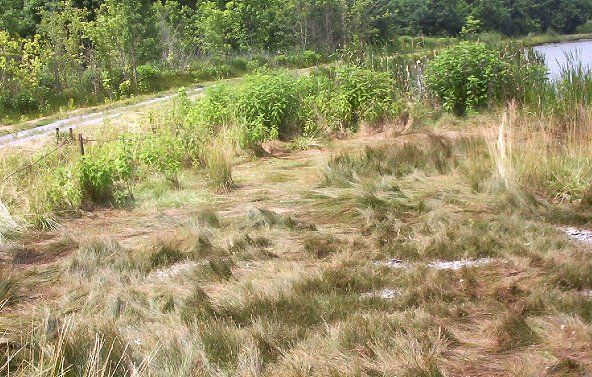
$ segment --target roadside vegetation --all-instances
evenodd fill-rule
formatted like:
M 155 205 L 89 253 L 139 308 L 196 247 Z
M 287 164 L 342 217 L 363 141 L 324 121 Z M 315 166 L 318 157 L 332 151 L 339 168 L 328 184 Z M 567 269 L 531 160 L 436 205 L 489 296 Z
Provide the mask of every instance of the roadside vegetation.
M 234 1 L 118 0 L 92 1 L 70 0 L 28 1 L 5 1 L 0 10 L 0 120 L 4 124 L 12 124 L 81 107 L 90 106 L 216 79 L 241 76 L 261 66 L 295 68 L 310 67 L 339 57 L 338 51 L 360 51 L 372 46 L 410 45 L 414 51 L 419 44 L 432 49 L 440 43 L 453 44 L 455 38 L 435 38 L 483 33 L 484 38 L 494 39 L 546 33 L 544 37 L 529 37 L 530 42 L 557 39 L 559 34 L 574 33 L 578 27 L 584 32 L 592 11 L 591 0 L 548 1 L 542 6 L 538 1 L 504 2 L 468 2 L 455 0 L 399 0 L 395 1 L 371 0 L 317 2 L 312 0 Z
M 85 376 L 585 376 L 592 373 L 592 263 L 588 255 L 592 245 L 569 237 L 592 222 L 592 107 L 592 73 L 573 61 L 556 82 L 548 81 L 541 57 L 510 40 L 480 33 L 483 24 L 467 18 L 458 38 L 398 38 L 396 48 L 349 44 L 329 66 L 319 66 L 298 74 L 285 68 L 262 66 L 248 72 L 239 82 L 212 84 L 200 98 L 190 99 L 183 88 L 172 104 L 155 109 L 133 124 L 106 124 L 85 134 L 83 156 L 76 141 L 64 135 L 28 150 L 6 149 L 0 153 L 0 376 Z

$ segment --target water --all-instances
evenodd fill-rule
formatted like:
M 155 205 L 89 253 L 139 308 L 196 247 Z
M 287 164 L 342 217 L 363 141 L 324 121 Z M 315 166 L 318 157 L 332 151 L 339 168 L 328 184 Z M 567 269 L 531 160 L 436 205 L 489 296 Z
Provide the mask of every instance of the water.
M 580 41 L 546 44 L 534 47 L 534 50 L 538 52 L 544 57 L 548 70 L 548 75 L 551 80 L 555 80 L 559 78 L 561 73 L 561 67 L 565 67 L 568 63 L 568 57 L 572 56 L 576 60 L 575 63 L 581 62 L 583 66 L 592 69 L 592 40 L 582 40 Z

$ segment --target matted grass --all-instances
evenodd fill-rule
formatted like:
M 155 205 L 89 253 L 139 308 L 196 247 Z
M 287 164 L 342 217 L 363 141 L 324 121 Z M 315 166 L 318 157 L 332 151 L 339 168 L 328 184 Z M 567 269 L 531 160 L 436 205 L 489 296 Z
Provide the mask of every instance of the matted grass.
M 585 375 L 592 372 L 592 265 L 588 260 L 589 246 L 571 240 L 555 226 L 553 213 L 565 212 L 564 221 L 577 222 L 587 218 L 573 206 L 559 206 L 541 198 L 533 199 L 524 186 L 503 185 L 489 146 L 483 139 L 422 134 L 388 139 L 383 135 L 337 142 L 327 150 L 305 150 L 281 157 L 242 162 L 234 166 L 232 176 L 237 185 L 223 192 L 205 182 L 192 182 L 192 175 L 181 175 L 181 189 L 159 189 L 156 185 L 144 187 L 140 201 L 152 204 L 116 212 L 118 218 L 89 217 L 68 222 L 47 234 L 61 241 L 39 243 L 35 249 L 45 264 L 15 265 L 26 256 L 16 244 L 0 250 L 0 351 L 4 358 L 0 375 L 21 376 L 399 376 Z M 56 252 L 56 245 L 63 245 L 64 253 Z M 58 237 L 70 233 L 71 240 Z

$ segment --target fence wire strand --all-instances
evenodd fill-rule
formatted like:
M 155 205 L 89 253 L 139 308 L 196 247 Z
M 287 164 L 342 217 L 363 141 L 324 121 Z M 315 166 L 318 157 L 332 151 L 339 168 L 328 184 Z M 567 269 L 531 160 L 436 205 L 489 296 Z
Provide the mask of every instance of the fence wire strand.
M 68 143 L 62 143 L 57 146 L 53 148 L 49 151 L 33 161 L 18 169 L 6 176 L 0 181 L 0 185 L 3 184 L 11 178 L 20 173 L 26 170 L 31 168 L 39 163 L 47 157 L 54 153 L 58 151 Z M 83 142 L 91 142 L 96 143 L 100 145 L 110 143 L 112 142 L 125 140 L 122 136 L 110 139 L 97 139 L 83 138 Z M 143 141 L 147 139 L 147 137 L 137 137 L 133 139 L 136 141 Z
M 61 146 L 57 146 L 41 156 L 32 162 L 31 162 L 20 168 L 11 173 L 3 179 L 0 183 L 0 184 L 4 184 L 6 181 L 19 173 L 31 168 L 40 162 L 47 157 L 59 150 Z

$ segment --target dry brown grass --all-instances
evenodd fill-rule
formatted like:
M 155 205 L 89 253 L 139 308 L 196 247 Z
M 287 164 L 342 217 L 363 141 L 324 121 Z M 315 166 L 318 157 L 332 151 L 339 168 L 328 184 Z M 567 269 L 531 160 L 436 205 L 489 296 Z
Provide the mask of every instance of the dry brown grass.
M 16 265 L 23 255 L 20 251 L 3 252 L 0 280 L 0 351 L 6 362 L 0 373 L 12 376 L 366 376 L 563 376 L 592 374 L 592 278 L 592 265 L 588 260 L 589 246 L 569 240 L 553 223 L 552 211 L 565 213 L 565 221 L 585 218 L 572 206 L 558 207 L 549 200 L 532 200 L 520 183 L 521 169 L 516 170 L 517 185 L 500 184 L 500 171 L 485 140 L 422 135 L 377 141 L 377 136 L 334 143 L 329 151 L 311 150 L 238 164 L 232 173 L 235 189 L 216 195 L 182 177 L 182 192 L 204 196 L 156 215 L 151 207 L 139 207 L 128 212 L 115 210 L 77 220 L 49 233 L 57 239 L 67 233 L 80 246 L 72 250 L 51 241 L 41 243 L 34 252 L 47 264 Z M 435 268 L 438 261 L 486 261 L 461 268 Z M 164 192 L 158 203 L 167 203 L 167 195 L 181 195 Z

